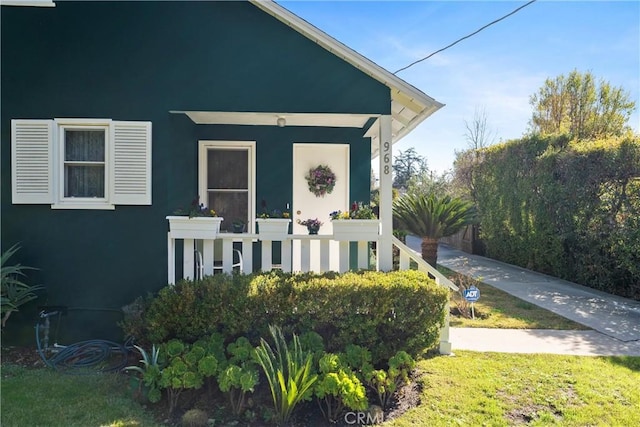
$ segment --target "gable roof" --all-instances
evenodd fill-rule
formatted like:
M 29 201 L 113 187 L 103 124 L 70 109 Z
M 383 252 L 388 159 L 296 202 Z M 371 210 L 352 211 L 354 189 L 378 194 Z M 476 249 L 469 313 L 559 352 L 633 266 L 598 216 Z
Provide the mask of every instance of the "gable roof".
M 419 124 L 444 105 L 390 72 L 327 34 L 303 19 L 271 0 L 248 0 L 254 5 L 292 28 L 298 32 L 378 81 L 389 87 L 391 93 L 392 133 L 393 142 L 396 142 L 406 135 Z

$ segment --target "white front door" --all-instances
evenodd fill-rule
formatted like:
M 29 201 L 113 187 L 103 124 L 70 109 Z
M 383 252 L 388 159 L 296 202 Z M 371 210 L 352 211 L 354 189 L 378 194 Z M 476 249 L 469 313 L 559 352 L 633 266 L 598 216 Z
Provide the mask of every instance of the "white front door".
M 318 235 L 331 235 L 333 232 L 329 214 L 336 210 L 348 211 L 349 203 L 349 144 L 317 144 L 295 143 L 293 147 L 293 202 L 292 206 L 293 234 L 308 234 L 307 228 L 296 221 L 317 218 L 323 223 L 319 231 Z M 311 169 L 315 168 L 320 165 L 327 165 L 336 176 L 335 187 L 331 193 L 318 197 L 310 191 L 305 177 Z M 310 267 L 312 271 L 320 271 L 320 245 L 319 241 L 313 241 L 311 247 Z M 300 271 L 301 267 L 300 260 L 301 247 L 299 241 L 294 241 L 293 250 L 293 271 Z M 338 270 L 338 249 L 337 242 L 331 242 L 330 251 L 330 270 Z

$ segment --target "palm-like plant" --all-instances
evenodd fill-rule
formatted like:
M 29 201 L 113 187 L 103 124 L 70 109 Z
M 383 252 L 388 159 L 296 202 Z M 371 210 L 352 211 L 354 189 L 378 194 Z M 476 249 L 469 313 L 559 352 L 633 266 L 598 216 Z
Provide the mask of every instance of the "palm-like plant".
M 22 277 L 26 277 L 25 270 L 30 269 L 35 270 L 35 268 L 24 266 L 20 264 L 6 265 L 8 261 L 21 247 L 16 244 L 4 252 L 0 257 L 0 314 L 2 327 L 4 327 L 10 315 L 14 312 L 18 311 L 19 307 L 39 297 L 34 292 L 44 288 L 38 285 L 30 286 L 22 281 Z
M 394 202 L 393 211 L 394 217 L 398 222 L 401 228 L 422 238 L 421 250 L 422 258 L 434 267 L 437 261 L 437 247 L 439 238 L 454 234 L 466 226 L 474 222 L 476 218 L 476 211 L 473 205 L 461 199 L 447 196 L 439 197 L 434 194 L 427 195 L 421 194 L 409 194 L 398 199 Z

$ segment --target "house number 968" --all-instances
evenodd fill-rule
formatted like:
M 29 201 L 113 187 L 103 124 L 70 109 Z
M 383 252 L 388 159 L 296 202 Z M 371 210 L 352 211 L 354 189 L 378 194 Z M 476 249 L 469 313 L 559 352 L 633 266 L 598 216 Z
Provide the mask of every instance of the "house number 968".
M 383 144 L 383 150 L 385 154 L 383 156 L 383 173 L 387 176 L 390 172 L 390 161 L 391 163 L 390 155 L 389 150 L 390 152 L 390 143 L 386 140 Z

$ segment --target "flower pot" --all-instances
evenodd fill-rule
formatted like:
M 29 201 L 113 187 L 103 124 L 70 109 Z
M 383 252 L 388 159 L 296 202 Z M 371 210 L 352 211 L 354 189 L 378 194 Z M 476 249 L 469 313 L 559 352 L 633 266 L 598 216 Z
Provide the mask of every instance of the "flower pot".
M 319 227 L 307 227 L 309 236 L 310 235 L 317 235 L 319 230 Z
M 233 224 L 232 225 L 232 229 L 233 233 L 243 233 L 245 228 L 245 224 L 244 223 L 240 224 L 235 223 Z
M 334 240 L 341 241 L 374 241 L 378 240 L 380 223 L 378 219 L 350 219 L 346 220 L 332 220 Z
M 281 241 L 286 239 L 288 234 L 290 219 L 284 218 L 261 218 L 256 220 L 258 227 L 259 239 L 264 240 Z
M 215 239 L 220 231 L 220 225 L 223 220 L 223 217 L 196 217 L 190 218 L 186 216 L 167 216 L 166 218 L 169 222 L 169 227 L 172 238 L 189 239 Z

